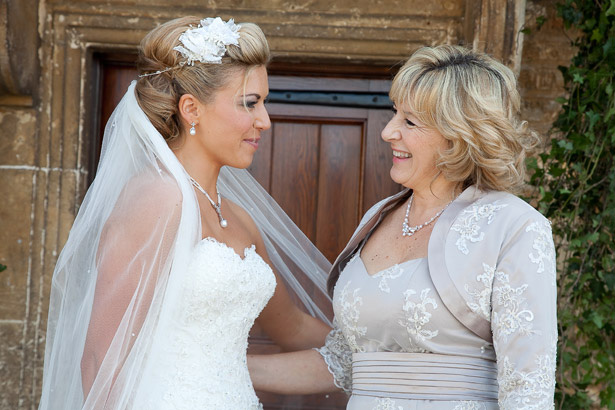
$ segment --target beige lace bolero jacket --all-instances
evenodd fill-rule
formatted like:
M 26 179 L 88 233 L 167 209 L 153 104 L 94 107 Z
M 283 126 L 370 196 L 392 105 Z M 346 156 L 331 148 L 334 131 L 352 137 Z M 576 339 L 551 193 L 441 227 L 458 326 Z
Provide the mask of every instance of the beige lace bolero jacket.
M 479 336 L 494 347 L 497 365 L 499 406 L 503 409 L 552 408 L 555 383 L 555 361 L 557 337 L 555 252 L 549 221 L 527 203 L 512 194 L 494 191 L 484 192 L 470 186 L 446 209 L 436 222 L 428 246 L 428 260 L 429 272 L 435 288 L 445 307 L 471 332 Z M 388 211 L 410 194 L 406 190 L 375 205 L 366 213 L 350 241 L 333 265 L 328 286 L 333 288 L 341 272 L 364 240 Z M 331 345 L 320 350 L 328 364 L 341 363 L 336 369 L 329 366 L 338 383 L 349 389 L 349 352 L 339 352 L 342 343 L 334 337 L 344 334 L 335 328 L 327 339 Z M 328 358 L 327 354 L 347 357 Z

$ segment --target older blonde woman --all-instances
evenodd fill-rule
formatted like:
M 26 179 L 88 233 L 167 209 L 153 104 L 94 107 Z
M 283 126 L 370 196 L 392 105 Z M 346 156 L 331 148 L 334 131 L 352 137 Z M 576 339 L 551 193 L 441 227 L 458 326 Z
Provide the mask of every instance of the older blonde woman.
M 285 393 L 307 393 L 328 391 L 340 387 L 351 394 L 348 409 L 547 409 L 553 407 L 556 338 L 556 297 L 555 256 L 549 221 L 514 194 L 523 183 L 525 154 L 536 138 L 517 117 L 520 102 L 513 73 L 494 59 L 459 47 L 442 46 L 417 50 L 395 77 L 390 94 L 395 106 L 393 117 L 381 134 L 392 147 L 391 178 L 408 189 L 380 202 L 367 212 L 349 243 L 333 265 L 329 280 L 337 322 L 324 347 L 314 350 L 248 359 L 255 388 Z

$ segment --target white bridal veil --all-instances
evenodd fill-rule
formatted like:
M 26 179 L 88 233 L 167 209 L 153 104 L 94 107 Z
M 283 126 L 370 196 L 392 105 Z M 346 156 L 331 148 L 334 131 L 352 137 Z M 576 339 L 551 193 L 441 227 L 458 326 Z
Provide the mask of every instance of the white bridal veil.
M 105 130 L 101 158 L 96 177 L 85 197 L 53 274 L 45 356 L 45 362 L 40 410 L 105 409 L 128 409 L 149 357 L 148 352 L 159 328 L 164 330 L 168 313 L 178 300 L 178 289 L 186 270 L 192 250 L 201 237 L 199 212 L 195 193 L 184 169 L 137 103 L 133 82 L 110 118 Z M 290 291 L 309 313 L 329 323 L 325 313 L 331 303 L 326 291 L 326 277 L 330 264 L 247 171 L 224 167 L 220 175 L 219 184 L 221 194 L 245 208 L 253 218 L 261 231 L 274 268 L 287 283 Z

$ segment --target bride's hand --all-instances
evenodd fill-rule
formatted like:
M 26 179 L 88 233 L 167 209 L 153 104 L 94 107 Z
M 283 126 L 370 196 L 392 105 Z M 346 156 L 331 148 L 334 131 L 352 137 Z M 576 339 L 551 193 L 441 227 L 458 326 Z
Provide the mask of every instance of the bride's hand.
M 265 355 L 248 355 L 248 368 L 255 389 L 280 394 L 309 394 L 333 392 L 340 390 L 335 386 L 333 377 L 321 355 L 316 350 L 303 350 L 303 351 Z

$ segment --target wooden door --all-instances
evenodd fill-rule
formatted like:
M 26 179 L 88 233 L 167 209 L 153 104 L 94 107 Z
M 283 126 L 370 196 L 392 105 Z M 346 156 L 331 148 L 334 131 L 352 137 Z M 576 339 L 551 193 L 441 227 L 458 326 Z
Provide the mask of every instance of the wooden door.
M 350 237 L 364 212 L 380 199 L 399 191 L 399 186 L 392 182 L 389 176 L 392 155 L 389 146 L 380 139 L 380 132 L 392 115 L 386 94 L 390 83 L 386 80 L 339 78 L 298 77 L 270 75 L 270 102 L 267 106 L 272 122 L 271 129 L 263 133 L 258 151 L 249 170 L 329 260 L 333 261 Z M 135 65 L 106 61 L 100 61 L 100 111 L 99 140 L 107 120 L 136 74 Z M 343 393 L 300 396 L 283 396 L 257 392 L 266 409 L 344 409 L 347 398 Z M 271 353 L 280 351 L 256 325 L 251 331 L 249 352 L 254 353 Z M 92 154 L 96 163 L 99 153 L 100 141 L 93 145 L 99 149 Z
M 400 189 L 389 178 L 391 155 L 388 145 L 382 142 L 379 136 L 382 129 L 391 116 L 390 110 L 356 107 L 277 102 L 267 104 L 273 126 L 263 137 L 253 164 L 249 169 L 255 177 L 270 193 L 293 220 L 329 260 L 333 261 L 346 244 L 365 211 L 380 199 Z M 271 94 L 276 92 L 275 87 L 286 87 L 282 93 L 289 94 L 288 85 L 296 87 L 340 87 L 344 85 L 356 88 L 369 86 L 369 81 L 345 81 L 338 79 L 313 79 L 289 78 L 271 76 Z

